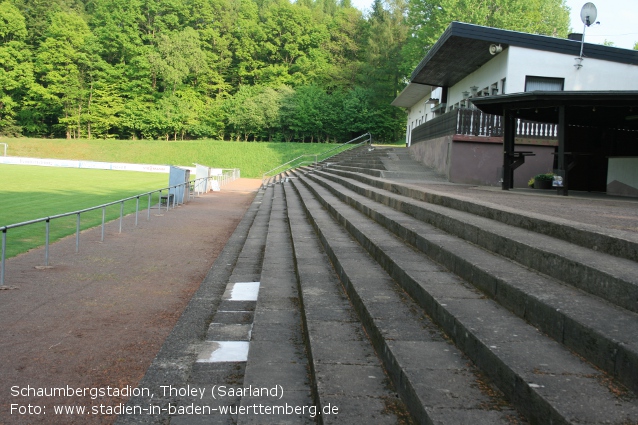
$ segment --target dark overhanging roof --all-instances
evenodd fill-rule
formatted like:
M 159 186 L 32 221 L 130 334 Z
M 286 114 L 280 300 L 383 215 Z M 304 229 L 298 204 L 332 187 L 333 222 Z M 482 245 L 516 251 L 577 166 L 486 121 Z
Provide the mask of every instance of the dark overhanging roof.
M 638 130 L 638 91 L 534 91 L 521 93 L 472 98 L 472 103 L 483 112 L 496 115 L 503 115 L 506 110 L 513 111 L 517 117 L 526 120 L 550 123 L 558 123 L 558 108 L 562 106 L 566 107 L 566 120 L 568 125 L 576 125 L 634 130 Z
M 459 22 L 452 22 L 443 34 L 411 74 L 411 82 L 416 83 L 442 87 L 451 87 L 494 57 L 489 52 L 489 45 L 494 44 L 500 44 L 504 50 L 510 46 L 514 46 L 550 52 L 579 56 L 581 42 L 572 40 L 500 29 Z M 585 43 L 584 52 L 584 57 L 620 63 L 638 65 L 638 51 L 631 50 L 595 44 Z

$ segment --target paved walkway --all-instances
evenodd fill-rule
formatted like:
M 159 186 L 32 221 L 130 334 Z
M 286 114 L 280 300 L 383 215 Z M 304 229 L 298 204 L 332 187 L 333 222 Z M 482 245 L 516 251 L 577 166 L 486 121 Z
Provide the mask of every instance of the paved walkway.
M 471 199 L 480 202 L 488 202 L 506 207 L 543 215 L 560 218 L 579 223 L 594 225 L 609 229 L 615 229 L 635 233 L 638 237 L 638 199 L 606 195 L 602 193 L 595 193 L 571 191 L 569 196 L 558 195 L 555 190 L 517 189 L 505 191 L 498 187 L 479 186 L 444 183 L 436 181 L 413 181 L 401 180 L 401 182 L 439 192 Z

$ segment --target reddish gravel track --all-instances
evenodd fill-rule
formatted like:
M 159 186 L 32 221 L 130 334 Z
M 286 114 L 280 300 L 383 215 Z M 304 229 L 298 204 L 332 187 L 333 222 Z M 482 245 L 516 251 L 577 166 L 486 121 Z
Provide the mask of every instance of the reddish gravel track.
M 119 234 L 119 221 L 107 224 L 105 241 L 100 243 L 100 227 L 82 232 L 80 253 L 75 254 L 75 235 L 50 246 L 50 268 L 42 268 L 44 257 L 43 249 L 37 249 L 7 260 L 5 286 L 0 292 L 0 424 L 69 423 L 108 424 L 117 419 L 114 414 L 54 415 L 54 405 L 66 406 L 79 405 L 101 409 L 106 413 L 128 400 L 126 394 L 117 394 L 122 389 L 135 388 L 196 290 L 253 200 L 261 180 L 240 179 L 225 186 L 224 190 L 199 197 L 184 205 L 159 215 L 153 209 L 150 221 L 146 221 L 146 212 L 140 214 L 139 226 L 134 227 L 134 216 L 125 217 L 123 232 Z M 82 388 L 102 389 L 108 395 L 92 397 L 89 389 L 84 396 L 62 397 L 37 396 L 45 388 L 77 389 Z M 18 415 L 17 404 L 23 411 L 44 409 L 41 415 Z

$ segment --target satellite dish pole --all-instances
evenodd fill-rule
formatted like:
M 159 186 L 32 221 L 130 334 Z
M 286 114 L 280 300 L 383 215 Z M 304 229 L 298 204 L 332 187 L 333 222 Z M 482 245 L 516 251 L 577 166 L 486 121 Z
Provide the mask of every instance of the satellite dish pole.
M 580 16 L 582 21 L 584 25 L 581 41 L 580 55 L 576 59 L 576 63 L 575 67 L 579 70 L 582 66 L 583 56 L 584 41 L 586 28 L 590 26 L 596 22 L 597 12 L 596 6 L 593 3 L 589 2 L 584 4 L 581 10 Z

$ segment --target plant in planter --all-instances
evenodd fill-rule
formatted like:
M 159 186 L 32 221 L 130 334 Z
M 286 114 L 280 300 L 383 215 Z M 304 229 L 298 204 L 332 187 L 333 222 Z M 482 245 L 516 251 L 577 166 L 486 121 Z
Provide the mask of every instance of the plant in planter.
M 542 174 L 539 174 L 534 177 L 534 181 L 533 186 L 536 189 L 551 189 L 552 187 L 552 183 L 554 178 L 554 174 L 552 173 L 546 173 Z

